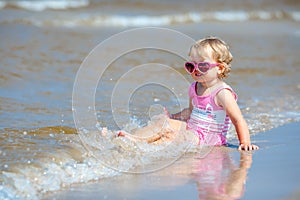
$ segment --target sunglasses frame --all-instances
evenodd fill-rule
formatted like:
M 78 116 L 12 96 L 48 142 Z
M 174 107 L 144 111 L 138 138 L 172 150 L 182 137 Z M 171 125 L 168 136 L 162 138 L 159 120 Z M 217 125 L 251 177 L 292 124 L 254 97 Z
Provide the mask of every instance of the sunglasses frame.
M 219 63 L 215 63 L 203 62 L 197 62 L 199 63 L 193 62 L 185 62 L 185 65 L 184 66 L 187 72 L 190 74 L 194 73 L 196 70 L 197 69 L 200 73 L 205 74 L 212 68 L 220 65 Z M 188 65 L 186 64 L 190 64 L 194 66 L 193 70 L 191 73 L 186 66 Z M 201 67 L 205 65 L 209 67 L 208 68 L 207 71 L 203 72 L 202 70 L 201 72 Z

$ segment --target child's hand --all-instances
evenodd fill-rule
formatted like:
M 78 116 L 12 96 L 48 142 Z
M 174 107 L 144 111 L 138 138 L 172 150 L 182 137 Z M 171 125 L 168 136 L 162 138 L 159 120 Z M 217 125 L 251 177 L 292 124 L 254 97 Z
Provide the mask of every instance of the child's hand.
M 256 145 L 252 144 L 240 144 L 238 150 L 250 151 L 254 150 L 258 150 L 260 148 Z

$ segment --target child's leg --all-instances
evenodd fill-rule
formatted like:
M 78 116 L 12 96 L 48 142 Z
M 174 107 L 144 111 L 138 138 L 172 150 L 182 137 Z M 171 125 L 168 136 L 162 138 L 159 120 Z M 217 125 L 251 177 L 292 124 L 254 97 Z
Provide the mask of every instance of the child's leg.
M 168 126 L 169 124 L 170 129 L 176 132 L 180 131 L 181 130 L 186 130 L 186 124 L 187 126 L 186 122 L 178 120 L 176 120 L 168 118 L 167 120 Z
M 163 139 L 163 141 L 169 141 L 174 139 L 175 134 L 179 132 L 181 130 L 185 130 L 186 126 L 186 123 L 182 121 L 170 119 L 171 118 L 167 118 L 164 123 L 160 124 L 160 126 L 156 124 L 151 124 L 141 128 L 135 129 L 132 134 L 121 131 L 118 132 L 117 137 L 126 137 L 130 139 L 135 140 L 145 141 L 149 143 L 158 142 Z

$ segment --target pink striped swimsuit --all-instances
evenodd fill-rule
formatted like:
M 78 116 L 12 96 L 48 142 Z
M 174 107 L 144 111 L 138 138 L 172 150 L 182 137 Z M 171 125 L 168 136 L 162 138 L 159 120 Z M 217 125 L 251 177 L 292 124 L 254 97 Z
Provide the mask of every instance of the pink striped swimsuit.
M 189 89 L 189 95 L 192 100 L 193 108 L 190 118 L 187 122 L 187 130 L 194 130 L 199 138 L 199 144 L 208 145 L 223 145 L 227 143 L 226 139 L 226 135 L 229 130 L 231 122 L 229 117 L 226 113 L 224 109 L 218 105 L 216 105 L 214 98 L 221 90 L 226 89 L 230 90 L 234 96 L 237 101 L 237 96 L 231 88 L 227 85 L 223 85 L 218 88 L 208 95 L 204 96 L 198 96 L 196 93 L 196 82 L 193 82 Z

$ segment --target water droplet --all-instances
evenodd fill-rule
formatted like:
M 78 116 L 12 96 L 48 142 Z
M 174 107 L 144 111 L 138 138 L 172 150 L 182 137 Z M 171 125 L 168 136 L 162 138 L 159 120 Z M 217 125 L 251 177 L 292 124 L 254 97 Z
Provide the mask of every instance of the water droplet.
M 102 128 L 99 122 L 97 122 L 96 125 L 95 125 L 98 130 L 102 130 Z
M 85 133 L 86 134 L 90 132 L 86 129 L 84 128 L 79 128 L 79 131 Z
M 92 165 L 90 161 L 88 161 L 87 164 L 90 168 Z

